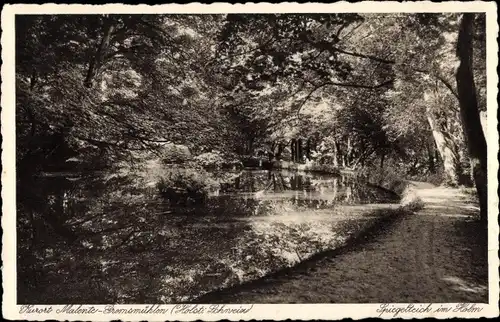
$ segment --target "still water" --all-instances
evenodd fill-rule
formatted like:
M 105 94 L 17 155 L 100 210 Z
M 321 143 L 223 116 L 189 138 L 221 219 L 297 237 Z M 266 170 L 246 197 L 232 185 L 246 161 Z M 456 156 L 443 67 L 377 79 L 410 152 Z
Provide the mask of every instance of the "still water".
M 279 171 L 246 170 L 214 174 L 220 183 L 204 204 L 179 207 L 173 207 L 163 200 L 154 186 L 144 184 L 138 177 L 96 176 L 83 177 L 51 176 L 32 178 L 28 181 L 18 182 L 17 206 L 18 228 L 18 303 L 23 304 L 44 298 L 45 304 L 86 303 L 167 303 L 190 300 L 207 292 L 261 277 L 269 273 L 294 264 L 316 253 L 343 245 L 349 236 L 377 218 L 370 210 L 396 206 L 395 196 L 357 181 L 352 177 Z

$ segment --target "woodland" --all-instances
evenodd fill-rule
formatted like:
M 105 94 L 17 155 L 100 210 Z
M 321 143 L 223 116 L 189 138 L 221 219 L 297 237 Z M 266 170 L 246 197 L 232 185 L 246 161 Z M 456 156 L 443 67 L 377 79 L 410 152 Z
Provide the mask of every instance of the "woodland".
M 416 177 L 454 185 L 475 184 L 482 208 L 486 210 L 486 154 L 485 127 L 486 105 L 485 16 L 478 14 L 450 14 L 363 14 L 175 15 L 90 15 L 18 16 L 16 23 L 16 80 L 17 164 L 19 175 L 30 175 L 42 170 L 63 168 L 69 158 L 86 169 L 110 169 L 156 157 L 176 159 L 183 147 L 190 155 L 229 161 L 255 157 L 303 163 L 308 161 L 361 171 L 366 168 L 389 168 L 403 177 Z M 180 150 L 172 152 L 168 144 L 178 146 Z
M 134 187 L 140 178 L 155 176 L 150 164 L 159 164 L 168 175 L 153 178 L 153 187 L 173 203 L 202 203 L 214 183 L 210 170 L 244 167 L 283 168 L 329 171 L 347 170 L 374 182 L 395 178 L 431 182 L 438 185 L 475 187 L 483 222 L 487 217 L 486 73 L 486 35 L 484 14 L 464 13 L 406 13 L 384 14 L 333 13 L 329 14 L 259 14 L 147 15 L 21 15 L 16 17 L 16 155 L 19 221 L 26 271 L 36 281 L 36 269 L 27 269 L 46 254 L 42 244 L 35 242 L 43 230 L 50 231 L 43 239 L 59 238 L 69 244 L 83 236 L 100 235 L 84 226 L 104 213 L 95 200 L 92 215 L 82 218 L 77 212 L 61 216 L 65 203 L 49 211 L 51 203 L 38 196 L 48 188 L 35 179 L 47 173 L 81 173 L 136 174 L 127 184 Z M 134 238 L 136 230 L 126 226 L 116 245 L 121 247 Z M 148 221 L 142 221 L 138 231 L 147 229 Z M 93 184 L 86 188 L 97 191 L 100 187 Z M 102 197 L 110 203 L 114 197 Z

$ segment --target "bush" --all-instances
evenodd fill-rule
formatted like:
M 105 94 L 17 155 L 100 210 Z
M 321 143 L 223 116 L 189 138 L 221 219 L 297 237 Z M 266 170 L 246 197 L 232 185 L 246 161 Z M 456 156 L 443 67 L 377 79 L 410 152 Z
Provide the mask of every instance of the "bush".
M 411 185 L 413 184 L 407 184 L 405 189 L 404 190 L 401 194 L 401 205 L 406 209 L 410 211 L 416 211 L 420 210 L 424 207 L 424 203 L 413 186 Z
M 163 161 L 166 164 L 182 164 L 192 160 L 192 156 L 188 147 L 184 145 L 178 145 L 170 143 L 165 145 L 162 151 Z
M 209 152 L 201 154 L 195 157 L 194 160 L 204 168 L 209 169 L 215 169 L 219 168 L 223 165 L 224 161 L 224 159 L 222 155 L 217 151 L 213 151 L 215 152 Z
M 331 153 L 319 153 L 315 152 L 314 154 L 313 152 L 313 158 L 316 162 L 316 164 L 322 165 L 326 165 L 333 164 L 334 162 L 335 154 Z
M 436 170 L 433 174 L 425 167 L 417 164 L 417 165 L 406 163 L 389 158 L 386 162 L 384 168 L 382 169 L 376 165 L 367 166 L 358 170 L 357 173 L 369 182 L 373 184 L 378 185 L 397 192 L 398 194 L 402 192 L 400 185 L 400 183 L 407 180 L 412 181 L 427 182 L 437 186 L 443 184 L 444 171 L 442 166 L 436 166 Z
M 157 187 L 161 195 L 171 203 L 177 205 L 186 205 L 203 203 L 206 199 L 211 189 L 215 187 L 216 183 L 207 172 L 201 169 L 176 169 L 168 172 L 166 176 L 162 177 L 157 184 Z

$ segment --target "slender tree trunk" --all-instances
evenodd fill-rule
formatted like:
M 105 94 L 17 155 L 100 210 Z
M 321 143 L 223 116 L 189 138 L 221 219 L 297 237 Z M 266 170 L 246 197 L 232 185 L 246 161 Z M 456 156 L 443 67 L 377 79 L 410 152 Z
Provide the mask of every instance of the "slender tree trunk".
M 103 36 L 101 40 L 94 56 L 90 61 L 89 66 L 84 84 L 88 88 L 92 87 L 93 78 L 94 78 L 98 71 L 101 66 L 102 62 L 110 43 L 111 35 L 114 30 L 114 26 L 111 20 L 109 18 L 106 22 L 106 24 Z
M 427 143 L 428 161 L 428 168 L 431 173 L 436 173 L 436 169 L 435 165 L 434 154 L 431 147 L 429 142 Z
M 457 161 L 459 157 L 455 152 L 455 149 L 451 148 L 452 142 L 447 141 L 444 134 L 438 129 L 435 121 L 429 108 L 427 110 L 427 119 L 431 129 L 434 140 L 436 144 L 436 147 L 443 161 L 443 165 L 445 172 L 446 179 L 449 183 L 453 185 L 457 185 L 458 181 L 459 175 L 457 167 Z
M 306 156 L 307 160 L 310 160 L 311 158 L 311 139 L 309 138 L 307 139 L 306 148 Z
M 297 140 L 293 139 L 291 141 L 291 162 L 295 162 L 296 160 L 296 141 Z
M 440 159 L 439 150 L 438 152 L 437 147 L 434 151 L 434 156 L 436 163 L 440 164 L 439 163 L 443 161 Z
M 385 152 L 383 152 L 381 156 L 380 163 L 380 169 L 383 169 L 384 167 L 385 155 L 386 157 Z
M 338 144 L 335 142 L 334 141 L 333 148 L 333 154 L 334 152 L 333 159 L 333 165 L 334 167 L 338 167 L 339 162 L 338 161 L 339 155 L 339 151 Z
M 303 157 L 303 152 L 302 139 L 300 138 L 298 139 L 297 140 L 297 159 L 298 163 L 302 163 Z
M 485 111 L 481 111 L 480 114 L 480 119 L 483 132 L 483 133 L 487 133 L 487 112 Z
M 284 147 L 282 143 L 278 143 L 278 147 L 276 155 L 276 159 L 279 161 L 281 157 L 283 150 Z
M 273 141 L 273 143 L 272 143 L 270 148 L 267 152 L 268 160 L 270 162 L 272 162 L 275 154 L 274 150 L 276 145 Z
M 341 163 L 343 167 L 345 167 L 345 163 L 343 160 L 342 146 L 341 145 L 336 139 L 334 142 L 334 152 L 335 150 L 334 162 L 338 167 Z
M 465 13 L 462 18 L 457 43 L 457 55 L 460 61 L 456 76 L 462 126 L 465 135 L 476 187 L 479 199 L 482 221 L 487 221 L 487 146 L 479 114 L 477 96 L 472 68 L 473 54 L 473 29 L 474 13 Z
M 350 137 L 347 137 L 347 150 L 345 154 L 345 165 L 343 166 L 349 166 L 351 165 L 352 153 L 352 146 L 351 142 Z
M 253 154 L 253 150 L 254 138 L 250 138 L 248 141 L 248 145 L 247 152 L 248 155 L 252 155 Z

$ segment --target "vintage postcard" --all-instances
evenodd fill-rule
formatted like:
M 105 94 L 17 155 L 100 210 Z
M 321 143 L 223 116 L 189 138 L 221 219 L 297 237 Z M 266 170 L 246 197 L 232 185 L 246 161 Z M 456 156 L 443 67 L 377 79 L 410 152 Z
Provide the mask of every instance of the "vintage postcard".
M 1 11 L 2 79 L 1 114 L 2 148 L 2 230 L 3 317 L 12 320 L 67 320 L 182 321 L 318 319 L 494 317 L 499 315 L 497 155 L 498 28 L 495 2 L 368 2 L 354 3 L 211 4 L 159 5 L 5 5 Z

